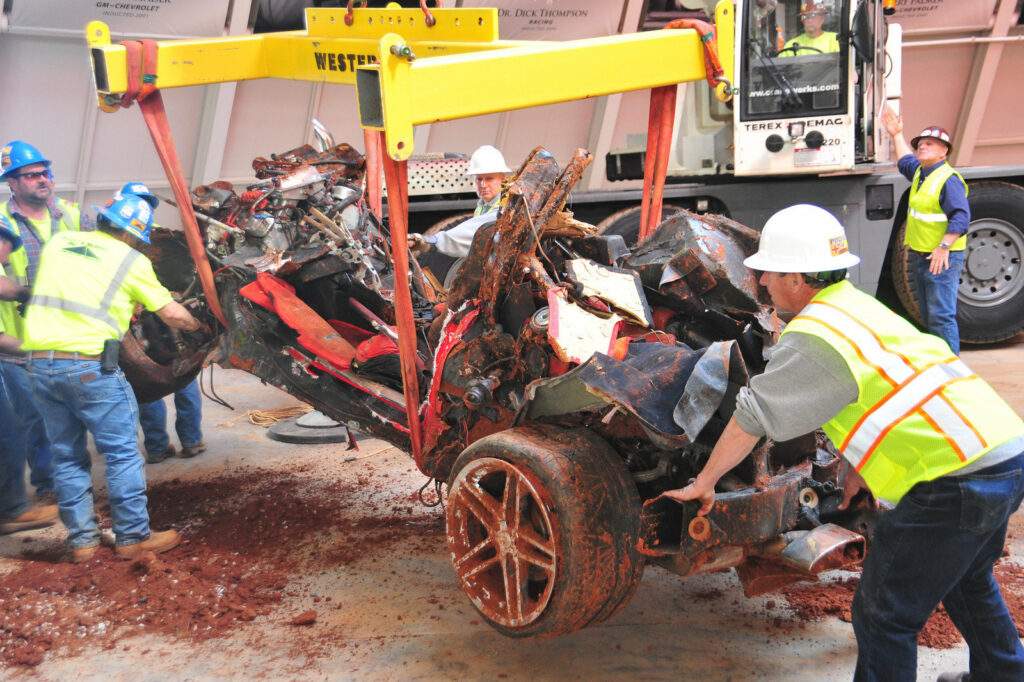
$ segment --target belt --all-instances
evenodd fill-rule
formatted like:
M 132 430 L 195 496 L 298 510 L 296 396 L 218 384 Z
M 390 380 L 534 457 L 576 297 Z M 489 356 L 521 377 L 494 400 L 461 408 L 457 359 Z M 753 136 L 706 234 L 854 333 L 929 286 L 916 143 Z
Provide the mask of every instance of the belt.
M 59 360 L 90 361 L 100 361 L 100 356 L 94 355 L 89 355 L 77 352 L 55 351 L 28 351 L 27 356 L 28 360 L 40 359 Z

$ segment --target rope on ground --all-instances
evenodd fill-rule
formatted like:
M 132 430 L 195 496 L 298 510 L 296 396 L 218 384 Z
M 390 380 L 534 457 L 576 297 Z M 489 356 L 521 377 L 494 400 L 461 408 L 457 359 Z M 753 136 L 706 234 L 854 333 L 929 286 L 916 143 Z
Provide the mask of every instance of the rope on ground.
M 314 410 L 310 405 L 299 405 L 290 407 L 261 410 L 249 410 L 228 422 L 228 424 L 232 424 L 237 421 L 243 418 L 247 418 L 253 425 L 267 427 L 288 418 L 300 416 Z

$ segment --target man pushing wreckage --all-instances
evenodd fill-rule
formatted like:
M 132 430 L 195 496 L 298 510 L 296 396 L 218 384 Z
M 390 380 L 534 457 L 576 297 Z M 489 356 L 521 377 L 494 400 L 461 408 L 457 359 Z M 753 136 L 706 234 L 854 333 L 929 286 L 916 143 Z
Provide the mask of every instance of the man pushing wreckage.
M 946 673 L 939 680 L 1024 680 L 1024 650 L 993 575 L 993 564 L 1003 553 L 1009 516 L 1018 509 L 1024 496 L 1024 423 L 988 384 L 957 358 L 940 338 L 923 333 L 846 280 L 846 269 L 860 262 L 848 249 L 844 228 L 829 212 L 812 205 L 796 205 L 775 213 L 765 225 L 757 252 L 743 263 L 757 272 L 781 317 L 791 317 L 766 368 L 739 392 L 735 411 L 702 471 L 687 487 L 664 493 L 677 501 L 700 500 L 700 515 L 706 515 L 715 503 L 715 483 L 749 454 L 763 436 L 780 442 L 822 428 L 852 466 L 845 480 L 842 509 L 864 488 L 897 506 L 880 518 L 852 605 L 852 620 L 859 650 L 854 680 L 915 680 L 917 636 L 940 601 L 970 647 L 970 673 Z

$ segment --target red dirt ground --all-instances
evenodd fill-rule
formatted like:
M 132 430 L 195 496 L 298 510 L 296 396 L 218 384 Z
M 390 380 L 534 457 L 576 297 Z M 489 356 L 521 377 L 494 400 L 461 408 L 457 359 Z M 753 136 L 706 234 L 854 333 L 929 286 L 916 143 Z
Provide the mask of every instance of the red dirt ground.
M 834 617 L 848 623 L 851 619 L 850 607 L 859 578 L 851 577 L 836 582 L 805 583 L 785 588 L 780 591 L 788 601 L 797 622 L 803 622 L 830 617 Z M 1024 631 L 1020 624 L 1024 623 L 1024 567 L 1003 561 L 996 565 L 994 572 L 1011 615 L 1018 626 L 1018 636 L 1024 637 Z M 941 605 L 930 618 L 918 638 L 919 645 L 939 649 L 953 648 L 964 641 Z
M 440 513 L 409 523 L 415 502 L 390 503 L 384 510 L 350 503 L 357 484 L 310 481 L 299 465 L 289 472 L 244 469 L 240 473 L 197 481 L 156 483 L 148 492 L 152 527 L 159 529 L 175 526 L 186 540 L 180 547 L 161 555 L 145 554 L 132 562 L 119 560 L 105 547 L 88 564 L 68 564 L 68 550 L 63 543 L 21 551 L 22 564 L 0 578 L 0 667 L 38 665 L 48 653 L 74 654 L 87 645 L 111 649 L 136 634 L 160 634 L 200 641 L 221 636 L 280 607 L 290 580 L 331 566 L 344 565 L 387 551 L 387 547 L 401 540 L 405 552 L 443 547 L 443 520 Z M 310 625 L 318 618 L 315 611 L 272 616 L 295 625 Z M 108 511 L 100 508 L 100 519 L 110 518 Z

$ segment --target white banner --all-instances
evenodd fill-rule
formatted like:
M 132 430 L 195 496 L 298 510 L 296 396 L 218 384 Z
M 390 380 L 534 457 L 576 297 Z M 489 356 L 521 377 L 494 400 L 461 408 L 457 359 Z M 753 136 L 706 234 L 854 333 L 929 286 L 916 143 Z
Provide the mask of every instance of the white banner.
M 94 20 L 104 21 L 114 35 L 177 37 L 219 36 L 223 34 L 230 0 L 13 0 L 10 16 L 11 29 L 39 29 L 83 32 L 87 23 Z M 236 1 L 234 11 L 248 12 L 249 2 Z
M 572 40 L 617 34 L 625 1 L 603 0 L 597 3 L 592 0 L 464 0 L 460 6 L 467 8 L 474 7 L 498 7 L 499 29 L 499 38 L 503 40 Z

